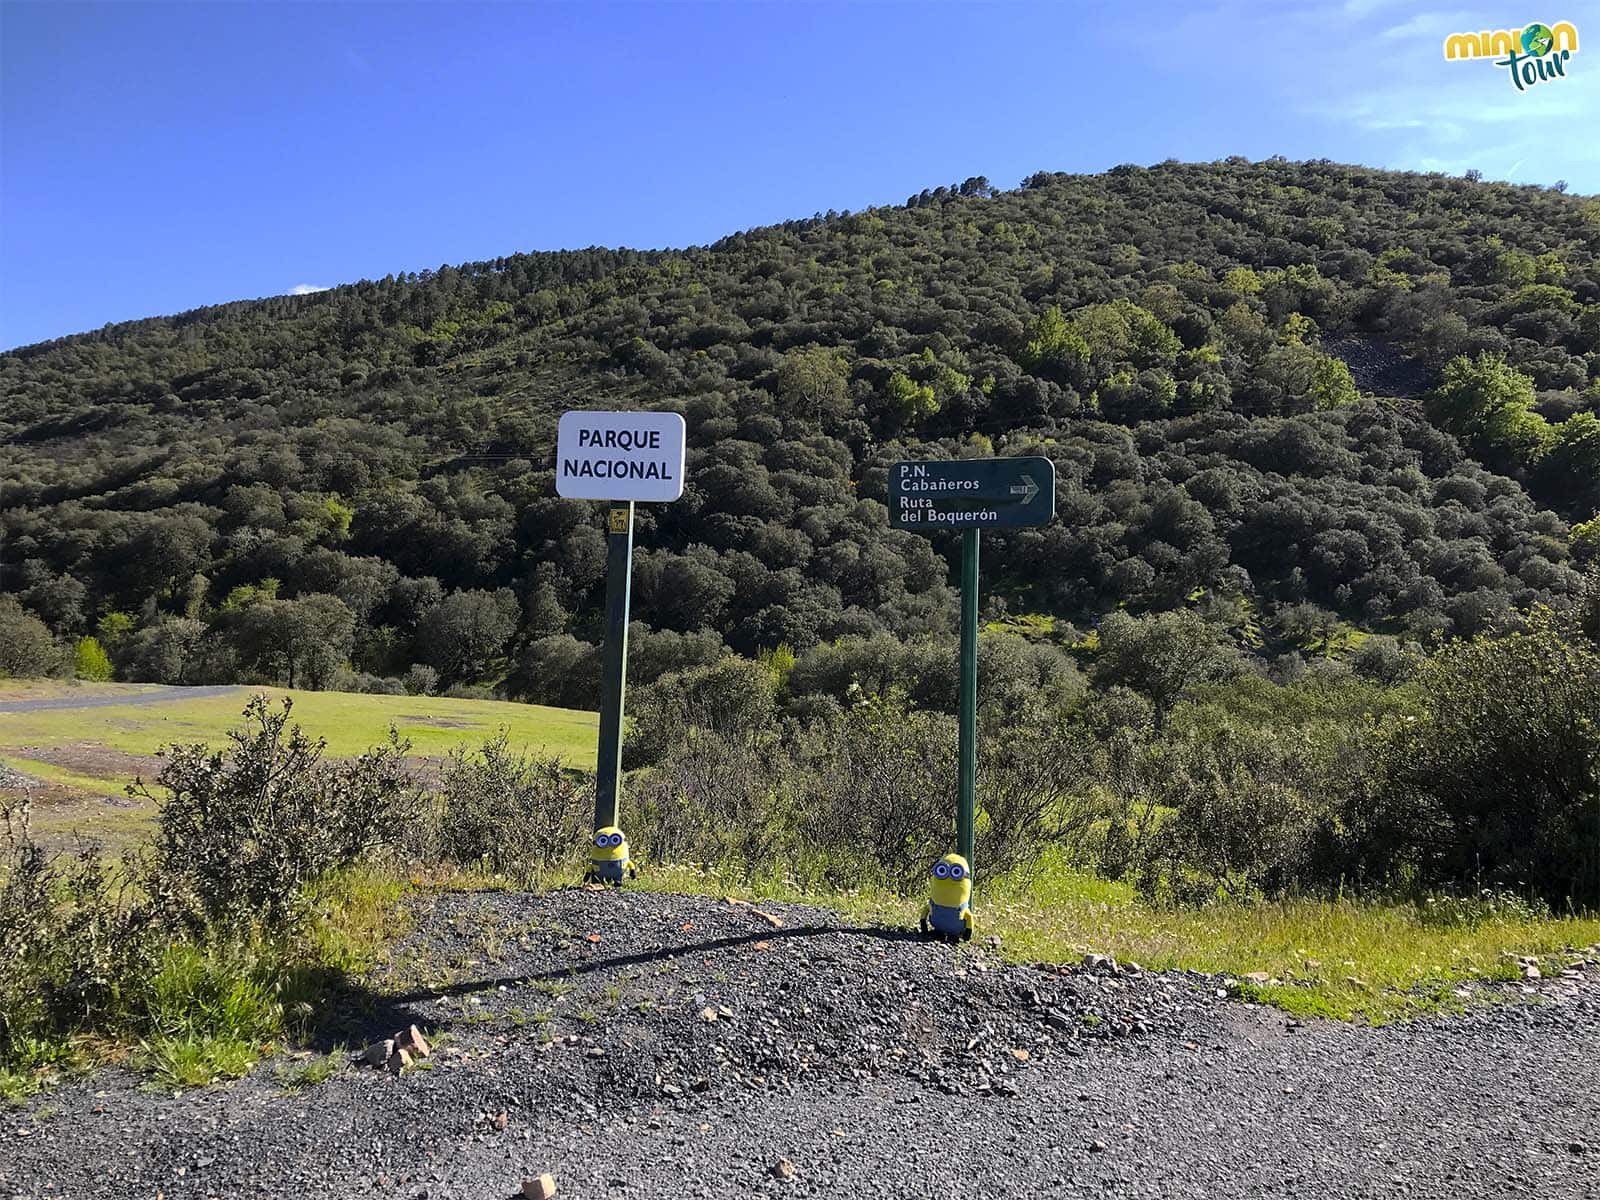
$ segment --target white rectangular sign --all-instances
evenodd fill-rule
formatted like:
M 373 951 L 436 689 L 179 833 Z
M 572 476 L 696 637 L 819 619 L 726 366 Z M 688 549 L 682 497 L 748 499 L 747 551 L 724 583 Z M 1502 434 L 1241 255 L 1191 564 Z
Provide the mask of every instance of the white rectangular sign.
M 685 421 L 678 413 L 653 412 L 568 411 L 559 419 L 556 470 L 556 493 L 566 498 L 660 502 L 677 500 L 682 494 L 685 456 Z

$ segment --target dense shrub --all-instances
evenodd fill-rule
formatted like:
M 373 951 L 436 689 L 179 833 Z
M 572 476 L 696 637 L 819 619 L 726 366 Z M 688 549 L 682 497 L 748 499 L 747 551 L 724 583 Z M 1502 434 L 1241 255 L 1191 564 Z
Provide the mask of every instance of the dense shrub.
M 6 806 L 0 814 L 0 928 L 5 930 L 5 953 L 0 955 L 0 1072 L 38 1067 L 68 1053 L 62 1039 L 74 1032 L 118 1017 L 141 985 L 145 971 L 161 944 L 156 906 L 149 897 L 135 897 L 127 873 L 116 874 L 93 846 L 80 846 L 75 852 L 51 857 L 28 836 L 26 807 Z
M 1146 893 L 1184 898 L 1277 896 L 1319 879 L 1325 864 L 1317 861 L 1316 850 L 1328 840 L 1336 804 L 1313 743 L 1303 732 L 1226 726 L 1203 738 L 1193 734 L 1167 743 L 1161 755 L 1160 799 L 1172 814 L 1158 825 L 1142 852 L 1140 886 Z
M 62 664 L 62 654 L 48 627 L 10 595 L 0 595 L 0 676 L 31 677 L 48 676 L 58 671 Z
M 945 715 L 908 709 L 901 699 L 871 697 L 853 706 L 832 726 L 806 730 L 798 749 L 804 805 L 799 832 L 802 846 L 826 858 L 829 882 L 845 886 L 881 882 L 907 889 L 924 883 L 929 862 L 954 849 L 954 810 L 957 740 L 954 720 Z
M 153 792 L 141 779 L 128 790 L 157 805 L 157 831 L 151 848 L 153 872 L 179 892 L 192 925 L 258 922 L 268 930 L 288 930 L 304 913 L 307 886 L 391 839 L 413 819 L 418 799 L 403 760 L 409 746 L 392 729 L 389 741 L 349 761 L 324 761 L 324 741 L 313 741 L 297 726 L 290 726 L 291 700 L 276 709 L 259 695 L 244 709 L 245 727 L 231 732 L 227 751 L 213 751 L 204 744 L 169 746 Z
M 1364 851 L 1386 870 L 1404 865 L 1425 886 L 1510 888 L 1562 901 L 1600 902 L 1600 650 L 1583 638 L 1567 634 L 1547 613 L 1533 615 L 1525 628 L 1501 637 L 1482 637 L 1448 646 L 1424 666 L 1417 680 L 1422 715 L 1391 720 L 1379 734 L 1373 806 L 1360 805 L 1350 818 Z
M 524 878 L 576 858 L 587 844 L 594 806 L 592 785 L 554 760 L 513 752 L 503 730 L 474 749 L 458 747 L 450 752 L 442 772 L 436 800 L 434 846 L 430 848 L 447 861 Z
M 720 729 L 697 724 L 684 726 L 675 742 L 652 768 L 638 776 L 631 795 L 630 832 L 643 854 L 653 861 L 701 863 L 747 876 L 759 876 L 782 867 L 794 871 L 794 829 L 803 803 L 790 762 L 770 730 L 743 722 Z
M 768 729 L 774 720 L 777 677 L 769 665 L 732 656 L 711 665 L 668 674 L 634 693 L 625 747 L 625 762 L 629 767 L 657 762 L 675 748 L 684 746 L 696 730 L 736 742 Z

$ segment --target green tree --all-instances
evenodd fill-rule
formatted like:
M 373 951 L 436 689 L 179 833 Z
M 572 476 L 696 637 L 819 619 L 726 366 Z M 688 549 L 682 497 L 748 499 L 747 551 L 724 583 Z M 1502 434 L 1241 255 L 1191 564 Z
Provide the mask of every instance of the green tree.
M 1359 392 L 1348 367 L 1343 361 L 1328 355 L 1318 355 L 1313 366 L 1307 396 L 1316 410 L 1324 410 L 1337 408 L 1354 403 L 1359 399 Z
M 0 595 L 0 675 L 24 678 L 48 676 L 55 673 L 61 666 L 61 652 L 48 627 L 10 595 Z
M 98 682 L 111 680 L 113 673 L 112 664 L 108 654 L 99 641 L 93 636 L 86 635 L 79 638 L 75 646 L 74 657 L 74 671 L 76 678 Z
M 445 681 L 454 682 L 479 678 L 488 672 L 516 631 L 520 608 L 513 593 L 506 588 L 495 591 L 469 590 L 451 593 L 423 617 L 418 630 L 418 643 L 429 663 L 436 667 Z
M 108 651 L 115 652 L 133 632 L 135 628 L 134 618 L 126 612 L 114 611 L 103 615 L 96 624 L 96 631 L 99 641 Z
M 1186 609 L 1171 612 L 1135 617 L 1120 611 L 1109 614 L 1099 626 L 1099 650 L 1092 669 L 1095 681 L 1103 687 L 1125 686 L 1145 695 L 1152 702 L 1157 729 L 1162 728 L 1171 709 L 1191 686 L 1222 673 L 1232 657 L 1220 642 L 1218 631 L 1197 614 Z
M 820 345 L 813 345 L 788 351 L 784 356 L 777 371 L 777 394 L 779 399 L 797 415 L 811 418 L 844 416 L 848 411 L 847 369 L 845 357 L 837 351 Z
M 904 424 L 913 425 L 939 412 L 939 404 L 933 388 L 928 385 L 917 384 L 903 372 L 897 370 L 892 374 L 888 384 L 888 396 L 894 411 Z
M 1429 398 L 1429 415 L 1436 423 L 1457 436 L 1490 465 L 1502 470 L 1527 466 L 1542 454 L 1550 437 L 1550 426 L 1532 407 L 1536 399 L 1533 381 L 1506 362 L 1505 354 L 1485 352 L 1470 360 L 1461 355 L 1447 363 L 1441 382 Z
M 1549 450 L 1540 464 L 1539 475 L 1548 493 L 1559 498 L 1580 515 L 1591 516 L 1600 505 L 1600 418 L 1589 412 L 1578 412 L 1556 426 Z

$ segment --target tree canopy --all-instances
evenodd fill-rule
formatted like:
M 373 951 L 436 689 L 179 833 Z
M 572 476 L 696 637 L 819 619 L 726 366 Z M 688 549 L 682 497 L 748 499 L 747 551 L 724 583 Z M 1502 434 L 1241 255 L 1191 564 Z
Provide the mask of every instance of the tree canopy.
M 553 497 L 554 420 L 567 407 L 651 407 L 683 413 L 691 446 L 684 499 L 640 511 L 634 616 L 652 629 L 707 636 L 744 653 L 886 634 L 909 639 L 953 627 L 952 542 L 888 529 L 884 505 L 886 466 L 899 458 L 1044 453 L 1057 463 L 1059 521 L 986 539 L 986 589 L 1003 608 L 1091 626 L 1120 605 L 1139 613 L 1213 604 L 1258 624 L 1305 604 L 1400 638 L 1471 635 L 1511 608 L 1568 602 L 1599 539 L 1568 533 L 1596 516 L 1600 358 L 1600 205 L 1540 188 L 1329 164 L 1234 159 L 1074 176 L 1039 173 L 1009 192 L 976 178 L 889 207 L 790 221 L 681 251 L 588 250 L 509 257 L 119 325 L 0 355 L 2 591 L 65 647 L 95 632 L 124 677 L 175 679 L 390 677 L 427 664 L 448 684 L 556 678 L 537 654 L 598 641 L 605 558 L 602 507 Z

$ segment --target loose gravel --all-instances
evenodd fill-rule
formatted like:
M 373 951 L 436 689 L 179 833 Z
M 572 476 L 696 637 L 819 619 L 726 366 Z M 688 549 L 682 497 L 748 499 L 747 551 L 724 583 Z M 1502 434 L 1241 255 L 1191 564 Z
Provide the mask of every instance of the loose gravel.
M 630 892 L 572 890 L 539 897 L 501 892 L 436 896 L 368 991 L 321 1018 L 356 1048 L 415 1023 L 435 1040 L 434 1054 L 402 1077 L 355 1065 L 304 1091 L 280 1083 L 287 1056 L 233 1085 L 172 1094 L 110 1069 L 0 1115 L 0 1197 L 512 1197 L 525 1177 L 550 1171 L 565 1197 L 954 1196 L 983 1191 L 1012 1196 L 1600 1196 L 1600 977 L 1588 969 L 1519 989 L 1466 1015 L 1377 1030 L 1293 1019 L 1221 997 L 1218 979 L 1182 973 L 1008 966 L 983 945 L 959 950 L 892 930 L 850 928 L 822 910 Z

